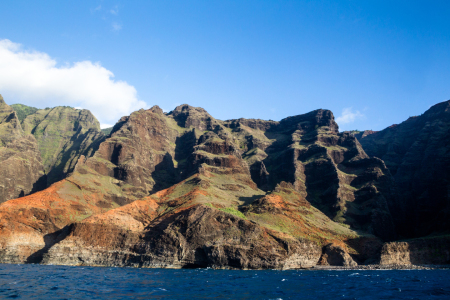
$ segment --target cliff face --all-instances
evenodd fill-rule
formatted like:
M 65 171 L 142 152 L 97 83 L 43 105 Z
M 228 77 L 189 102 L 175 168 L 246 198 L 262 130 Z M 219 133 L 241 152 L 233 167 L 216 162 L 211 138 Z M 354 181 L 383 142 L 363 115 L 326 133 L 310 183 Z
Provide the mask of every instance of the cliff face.
M 333 241 L 343 244 L 342 240 L 359 238 L 356 233 L 332 221 L 308 203 L 301 195 L 294 191 L 292 185 L 283 182 L 272 194 L 264 196 L 264 192 L 248 184 L 250 177 L 248 171 L 243 170 L 239 165 L 236 169 L 230 162 L 218 167 L 212 159 L 208 163 L 202 163 L 198 173 L 169 188 L 142 199 L 104 213 L 95 215 L 71 226 L 68 236 L 52 247 L 42 256 L 42 262 L 52 264 L 157 267 L 199 267 L 255 269 L 264 268 L 278 268 L 283 269 L 313 267 L 319 260 L 322 253 L 321 244 Z M 222 159 L 233 161 L 233 154 Z M 216 152 L 217 157 L 224 154 Z
M 138 232 L 129 232 L 118 226 L 93 223 L 84 222 L 79 224 L 75 224 L 69 236 L 50 250 L 44 257 L 44 263 L 80 265 L 103 265 L 153 267 L 199 267 L 256 269 L 263 268 L 279 268 L 284 269 L 315 266 L 320 257 L 321 252 L 319 245 L 307 240 L 298 240 L 285 236 L 224 212 L 205 206 L 194 206 L 193 208 L 178 212 L 163 220 L 159 220 L 146 230 Z M 99 235 L 105 238 L 98 239 Z
M 38 143 L 44 167 L 47 177 L 48 185 L 65 178 L 68 174 L 72 172 L 78 160 L 81 155 L 88 157 L 92 155 L 104 139 L 104 135 L 101 133 L 99 123 L 95 117 L 87 110 L 80 110 L 69 107 L 57 107 L 49 109 L 38 110 L 33 113 L 16 105 L 16 107 L 25 117 L 21 124 L 24 132 L 31 134 L 35 137 Z
M 0 94 L 0 203 L 12 199 L 26 195 L 38 189 L 45 187 L 45 178 L 37 143 L 34 137 L 24 132 L 22 129 L 17 115 L 11 107 L 6 104 Z
M 398 187 L 399 196 L 390 208 L 393 212 L 400 234 L 406 237 L 418 237 L 427 235 L 433 232 L 448 232 L 450 228 L 450 155 L 449 149 L 450 141 L 450 100 L 435 105 L 420 116 L 410 118 L 401 124 L 391 126 L 381 131 L 361 137 L 360 141 L 368 154 L 383 159 L 393 175 Z
M 304 115 L 286 118 L 279 122 L 267 122 L 259 120 L 233 120 L 224 122 L 237 137 L 244 152 L 242 156 L 249 165 L 253 179 L 261 189 L 270 190 L 281 181 L 292 183 L 295 189 L 313 205 L 318 208 L 333 220 L 349 225 L 354 229 L 370 232 L 386 240 L 395 239 L 395 230 L 389 209 L 387 204 L 396 194 L 391 175 L 382 160 L 367 156 L 358 141 L 351 134 L 338 132 L 338 127 L 331 112 L 326 110 L 317 110 Z
M 387 202 L 395 195 L 391 176 L 381 160 L 368 157 L 357 140 L 351 134 L 340 134 L 331 111 L 321 110 L 285 119 L 280 122 L 244 119 L 224 121 L 216 120 L 203 109 L 182 105 L 165 115 L 159 107 L 137 111 L 119 121 L 105 139 L 90 139 L 100 144 L 85 156 L 78 150 L 71 161 L 78 160 L 72 174 L 44 191 L 0 205 L 0 226 L 5 229 L 0 232 L 0 261 L 5 262 L 38 262 L 51 264 L 140 266 L 149 267 L 178 267 L 207 266 L 219 268 L 296 268 L 313 266 L 320 261 L 331 263 L 341 256 L 347 264 L 353 264 L 348 252 L 361 262 L 373 256 L 382 239 L 389 240 L 396 236 Z M 59 150 L 64 137 L 44 134 L 52 121 L 67 115 L 68 111 L 39 111 L 25 118 L 23 124 L 45 143 L 47 136 L 57 136 Z M 52 147 L 47 153 L 48 162 L 57 161 Z M 78 118 L 89 121 L 89 116 L 78 113 Z M 67 128 L 73 125 L 80 134 L 84 131 L 70 122 Z M 322 246 L 335 245 L 322 251 Z

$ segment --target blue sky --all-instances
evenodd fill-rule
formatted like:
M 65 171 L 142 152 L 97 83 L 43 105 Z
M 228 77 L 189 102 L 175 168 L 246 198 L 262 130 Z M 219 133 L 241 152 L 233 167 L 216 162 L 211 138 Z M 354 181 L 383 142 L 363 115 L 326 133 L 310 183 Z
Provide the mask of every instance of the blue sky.
M 245 117 L 277 120 L 321 108 L 333 110 L 341 130 L 366 129 L 379 130 L 423 112 L 436 103 L 450 99 L 450 1 L 217 1 L 105 1 L 1 1 L 0 52 L 0 92 L 9 104 L 22 103 L 38 107 L 61 105 L 88 108 L 94 112 L 104 126 L 112 124 L 135 109 L 157 105 L 168 111 L 183 103 L 203 107 L 217 119 L 227 119 Z

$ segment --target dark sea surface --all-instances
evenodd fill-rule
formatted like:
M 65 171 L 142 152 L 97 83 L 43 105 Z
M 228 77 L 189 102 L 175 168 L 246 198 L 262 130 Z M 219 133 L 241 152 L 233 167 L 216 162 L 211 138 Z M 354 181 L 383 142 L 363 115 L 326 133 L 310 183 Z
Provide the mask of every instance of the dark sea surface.
M 111 268 L 32 265 L 16 265 L 0 264 L 0 299 L 37 299 L 337 299 L 450 299 L 450 270 L 300 270 L 280 271 L 276 270 L 252 271 L 199 269 L 184 269 L 180 270 L 162 269 Z

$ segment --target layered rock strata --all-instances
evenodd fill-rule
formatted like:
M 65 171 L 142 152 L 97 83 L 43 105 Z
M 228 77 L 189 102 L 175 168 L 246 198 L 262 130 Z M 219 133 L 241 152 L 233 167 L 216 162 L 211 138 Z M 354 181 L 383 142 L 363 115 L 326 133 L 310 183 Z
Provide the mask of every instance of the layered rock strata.
M 230 268 L 250 269 L 273 268 L 283 269 L 312 267 L 317 264 L 322 253 L 321 242 L 339 242 L 343 239 L 358 238 L 357 234 L 333 222 L 312 206 L 287 184 L 272 195 L 261 197 L 261 191 L 246 187 L 238 177 L 216 171 L 225 171 L 226 167 L 214 167 L 204 164 L 201 172 L 172 187 L 140 200 L 102 214 L 95 215 L 71 226 L 69 236 L 52 246 L 43 256 L 43 263 L 71 265 L 84 265 L 186 268 L 195 267 Z M 253 195 L 254 201 L 243 198 L 242 194 Z M 243 213 L 238 210 L 239 206 L 250 207 Z M 230 191 L 224 194 L 223 186 Z
M 243 119 L 226 121 L 225 124 L 239 140 L 240 145 L 244 152 L 242 156 L 249 164 L 253 180 L 264 190 L 270 190 L 281 181 L 289 182 L 310 202 L 335 221 L 350 225 L 354 229 L 370 232 L 386 240 L 395 239 L 395 229 L 388 204 L 397 195 L 390 172 L 381 160 L 367 156 L 356 138 L 349 133 L 338 133 L 338 127 L 331 112 L 326 110 L 317 110 L 304 115 L 286 118 L 279 122 Z

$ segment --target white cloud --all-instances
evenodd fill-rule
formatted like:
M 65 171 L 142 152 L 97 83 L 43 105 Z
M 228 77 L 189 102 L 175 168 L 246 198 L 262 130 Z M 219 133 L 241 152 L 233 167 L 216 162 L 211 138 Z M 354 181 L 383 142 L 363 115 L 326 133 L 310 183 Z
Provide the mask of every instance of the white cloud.
M 137 98 L 137 92 L 135 88 L 124 81 L 114 80 L 114 74 L 109 70 L 96 63 L 89 61 L 82 61 L 59 67 L 56 61 L 47 54 L 40 52 L 23 50 L 21 45 L 6 39 L 0 41 L 0 92 L 4 97 L 7 103 L 21 103 L 41 108 L 62 105 L 87 108 L 103 123 L 111 124 L 116 122 L 121 117 L 141 108 L 146 108 L 147 104 Z
M 338 124 L 345 124 L 352 123 L 357 120 L 360 119 L 364 119 L 365 117 L 366 116 L 359 111 L 358 110 L 354 111 L 353 112 L 352 107 L 348 107 L 350 108 L 344 108 L 341 115 L 335 119 Z
M 111 24 L 114 31 L 118 31 L 122 29 L 122 25 L 116 22 L 114 22 Z

